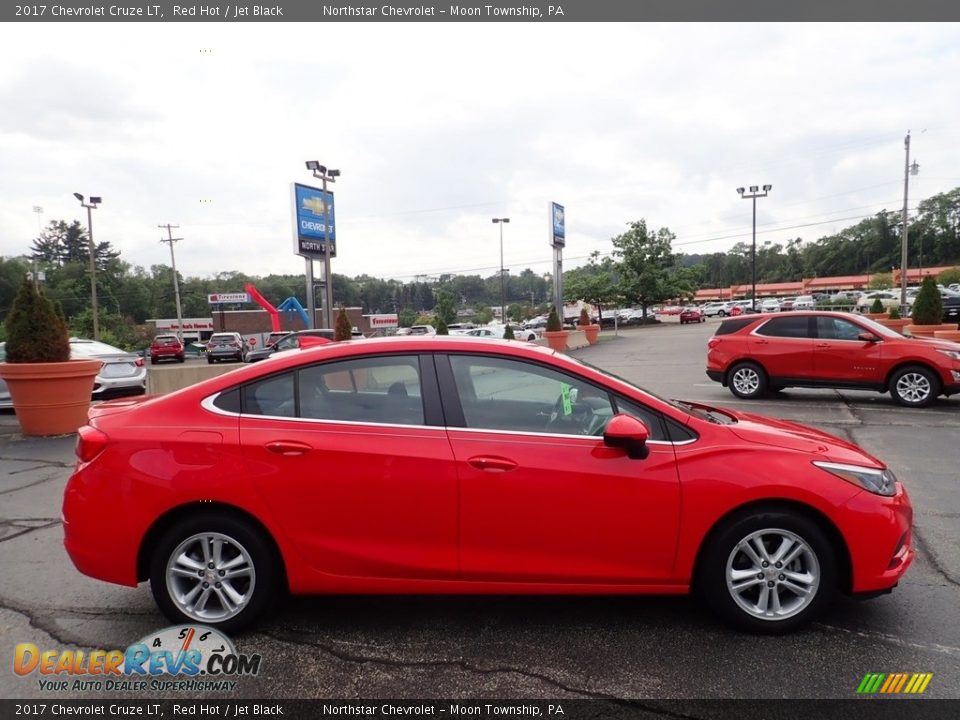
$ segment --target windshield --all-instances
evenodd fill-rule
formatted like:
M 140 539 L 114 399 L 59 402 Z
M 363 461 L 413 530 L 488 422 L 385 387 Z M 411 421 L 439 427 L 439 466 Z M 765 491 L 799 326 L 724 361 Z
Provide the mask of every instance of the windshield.
M 681 401 L 664 398 L 648 390 L 625 378 L 619 376 L 605 369 L 596 366 L 579 358 L 568 356 L 562 356 L 567 360 L 590 368 L 604 375 L 615 379 L 642 392 L 651 397 L 682 412 L 709 422 L 726 424 L 732 421 L 730 417 L 722 414 L 709 412 Z
M 871 332 L 884 337 L 899 339 L 903 339 L 905 337 L 897 332 L 879 323 L 872 319 L 865 317 L 859 317 L 858 319 L 860 323 L 867 327 Z

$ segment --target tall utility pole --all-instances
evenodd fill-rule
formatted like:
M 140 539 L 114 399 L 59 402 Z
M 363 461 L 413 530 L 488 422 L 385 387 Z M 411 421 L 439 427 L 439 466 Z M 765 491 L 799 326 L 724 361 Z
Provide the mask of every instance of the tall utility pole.
M 95 209 L 102 202 L 102 198 L 98 196 L 91 196 L 86 203 L 83 194 L 77 193 L 73 194 L 80 202 L 82 207 L 87 208 L 88 224 L 88 236 L 90 260 L 91 295 L 93 319 L 93 340 L 99 340 L 98 304 L 96 284 L 96 271 L 95 248 L 92 227 L 92 209 Z
M 506 325 L 505 304 L 504 273 L 503 248 L 503 224 L 511 222 L 509 218 L 492 218 L 493 224 L 499 224 L 500 236 L 500 289 L 501 311 L 500 322 Z
M 173 238 L 171 230 L 180 226 L 168 224 L 164 225 L 158 225 L 159 228 L 166 228 L 168 232 L 168 239 L 161 238 L 160 242 L 169 244 L 170 249 L 174 289 L 177 320 L 177 336 L 182 343 L 183 339 L 183 326 L 181 304 L 177 272 L 175 263 L 174 244 L 184 238 Z
M 909 179 L 910 175 L 917 175 L 920 167 L 915 161 L 911 166 L 910 159 L 910 131 L 908 131 L 905 140 L 904 202 L 902 212 L 901 266 L 901 305 L 906 305 L 906 293 L 908 282 L 907 274 L 908 264 L 908 207 Z M 920 273 L 922 276 L 922 244 L 920 250 Z
M 768 193 L 772 188 L 772 185 L 763 185 L 763 192 L 760 194 L 758 186 L 749 186 L 750 193 L 745 195 L 745 188 L 741 187 L 736 189 L 743 199 L 752 199 L 753 203 L 753 215 L 752 250 L 751 275 L 752 279 L 751 288 L 751 307 L 756 312 L 756 199 L 760 197 L 767 197 Z

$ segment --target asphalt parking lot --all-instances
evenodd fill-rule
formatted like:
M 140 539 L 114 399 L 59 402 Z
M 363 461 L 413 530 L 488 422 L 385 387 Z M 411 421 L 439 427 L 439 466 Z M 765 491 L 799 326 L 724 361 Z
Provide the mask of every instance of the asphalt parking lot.
M 908 488 L 914 504 L 918 559 L 894 593 L 866 602 L 843 600 L 811 627 L 785 638 L 737 634 L 720 625 L 709 612 L 687 598 L 335 597 L 289 599 L 259 629 L 235 638 L 238 648 L 264 656 L 260 676 L 243 680 L 232 697 L 556 698 L 851 698 L 866 672 L 933 672 L 924 698 L 960 698 L 960 483 L 958 479 L 960 399 L 942 400 L 924 411 L 899 408 L 884 394 L 789 389 L 775 399 L 745 402 L 708 380 L 704 372 L 705 345 L 716 323 L 671 324 L 632 330 L 573 354 L 662 395 L 752 411 L 806 423 L 852 440 L 888 462 Z M 25 441 L 16 435 L 15 418 L 8 414 L 0 419 L 0 698 L 49 698 L 33 678 L 21 679 L 9 670 L 15 644 L 29 641 L 43 648 L 121 648 L 168 624 L 155 608 L 147 586 L 132 590 L 85 578 L 75 570 L 61 547 L 60 500 L 72 463 L 73 437 Z M 104 543 L 125 542 L 104 527 Z

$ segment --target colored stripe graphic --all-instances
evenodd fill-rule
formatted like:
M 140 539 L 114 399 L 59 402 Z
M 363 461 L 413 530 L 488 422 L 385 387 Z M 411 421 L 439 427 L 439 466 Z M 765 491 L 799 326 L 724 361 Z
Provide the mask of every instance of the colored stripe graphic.
M 859 694 L 923 694 L 933 677 L 933 673 L 866 673 L 855 691 Z

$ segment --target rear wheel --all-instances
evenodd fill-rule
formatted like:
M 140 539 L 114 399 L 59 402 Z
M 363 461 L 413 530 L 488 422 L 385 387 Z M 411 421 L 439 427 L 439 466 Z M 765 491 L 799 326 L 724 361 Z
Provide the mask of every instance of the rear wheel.
M 787 510 L 766 510 L 730 520 L 709 540 L 698 568 L 698 578 L 705 600 L 728 623 L 753 632 L 772 634 L 788 632 L 808 622 L 834 598 L 837 580 L 836 559 L 832 548 L 823 530 L 807 517 Z
M 720 310 L 717 314 L 720 318 L 726 317 L 726 313 L 724 310 Z
M 935 374 L 925 367 L 917 366 L 910 366 L 898 370 L 890 379 L 890 393 L 894 400 L 900 405 L 919 408 L 931 404 L 940 393 L 940 383 Z
M 207 360 L 208 364 L 213 364 L 214 360 L 212 357 L 208 357 Z
M 742 362 L 732 367 L 728 375 L 728 385 L 732 393 L 737 397 L 744 399 L 754 399 L 764 395 L 767 388 L 767 379 L 763 370 L 754 363 Z
M 151 589 L 157 605 L 173 623 L 196 622 L 227 631 L 235 631 L 252 624 L 274 597 L 279 583 L 279 562 L 263 534 L 248 522 L 234 517 L 206 513 L 185 519 L 170 529 L 159 542 L 152 557 L 150 575 Z

